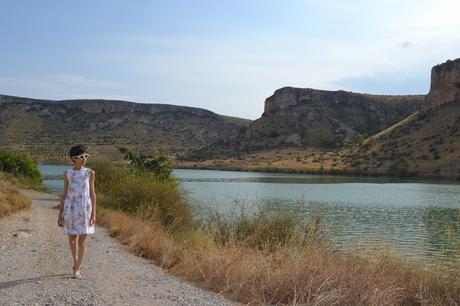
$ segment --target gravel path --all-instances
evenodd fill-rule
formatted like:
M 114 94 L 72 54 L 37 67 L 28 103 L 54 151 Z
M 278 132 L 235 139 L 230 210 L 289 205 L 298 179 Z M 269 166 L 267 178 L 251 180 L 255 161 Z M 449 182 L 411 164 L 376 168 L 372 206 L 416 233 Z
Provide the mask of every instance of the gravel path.
M 22 190 L 23 194 L 31 198 L 33 202 L 32 209 L 17 213 L 0 220 L 0 305 L 203 305 L 236 305 L 220 296 L 195 287 L 175 277 L 166 274 L 160 269 L 147 260 L 136 256 L 124 250 L 122 245 L 109 235 L 104 228 L 96 226 L 95 234 L 88 236 L 87 247 L 81 268 L 82 279 L 72 279 L 72 260 L 67 238 L 56 224 L 58 210 L 51 208 L 59 202 L 56 195 L 27 190 Z

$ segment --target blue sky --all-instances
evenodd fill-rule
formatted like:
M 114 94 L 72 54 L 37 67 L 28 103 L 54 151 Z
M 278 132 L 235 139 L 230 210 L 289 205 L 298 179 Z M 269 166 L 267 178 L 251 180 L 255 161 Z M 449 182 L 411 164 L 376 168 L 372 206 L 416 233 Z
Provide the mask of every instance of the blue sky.
M 257 119 L 263 112 L 264 100 L 278 88 L 288 86 L 387 94 L 426 94 L 429 88 L 431 66 L 460 57 L 460 0 L 363 1 L 359 0 L 339 1 L 328 0 L 278 1 L 146 1 L 101 1 L 0 0 L 0 93 L 21 96 L 50 99 L 97 98 L 120 99 L 145 103 L 164 103 L 200 107 L 222 114 L 251 119 Z

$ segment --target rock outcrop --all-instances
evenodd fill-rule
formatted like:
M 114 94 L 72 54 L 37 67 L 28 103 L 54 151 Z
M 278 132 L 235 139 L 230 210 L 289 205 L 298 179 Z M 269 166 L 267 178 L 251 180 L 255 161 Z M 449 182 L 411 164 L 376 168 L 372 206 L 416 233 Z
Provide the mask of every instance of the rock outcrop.
M 427 100 L 434 106 L 453 101 L 460 101 L 460 58 L 452 61 L 450 60 L 442 64 L 433 67 L 431 71 L 431 82 L 430 91 L 427 96 Z
M 346 153 L 350 168 L 360 167 L 360 172 L 395 175 L 412 175 L 451 178 L 460 179 L 460 129 L 460 59 L 433 66 L 431 77 L 432 82 L 430 91 L 426 98 L 427 104 L 425 108 L 419 110 L 404 120 L 397 123 L 384 131 L 369 138 L 355 150 Z
M 309 106 L 322 104 L 337 105 L 337 107 L 367 106 L 370 112 L 375 111 L 382 107 L 394 108 L 403 108 L 410 109 L 417 108 L 423 105 L 424 95 L 373 95 L 349 92 L 341 90 L 335 91 L 320 90 L 309 88 L 284 87 L 275 91 L 273 95 L 269 97 L 265 100 L 264 115 L 275 114 L 293 107 Z M 399 109 L 396 111 L 402 111 Z
M 235 155 L 247 152 L 263 151 L 283 147 L 306 147 L 326 149 L 338 148 L 351 141 L 374 134 L 398 122 L 427 104 L 424 95 L 391 96 L 362 94 L 343 91 L 330 91 L 305 88 L 284 87 L 275 91 L 273 95 L 266 99 L 264 112 L 260 118 L 252 122 L 245 128 L 241 129 L 239 135 L 230 139 L 220 139 L 218 143 L 211 144 L 206 148 L 201 148 L 191 154 L 192 158 L 198 158 L 202 159 Z

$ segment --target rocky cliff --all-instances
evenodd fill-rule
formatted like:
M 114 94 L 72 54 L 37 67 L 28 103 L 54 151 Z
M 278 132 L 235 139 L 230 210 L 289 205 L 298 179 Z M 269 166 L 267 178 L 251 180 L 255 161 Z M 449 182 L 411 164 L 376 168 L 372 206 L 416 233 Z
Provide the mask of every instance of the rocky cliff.
M 460 58 L 452 61 L 450 60 L 442 64 L 434 66 L 431 71 L 431 82 L 430 91 L 427 96 L 427 100 L 433 105 L 439 105 L 447 102 L 456 101 L 460 100 Z
M 202 148 L 192 155 L 201 158 L 216 156 L 224 156 L 291 146 L 300 147 L 310 147 L 326 149 L 339 148 L 345 143 L 357 138 L 374 134 L 396 123 L 427 104 L 424 96 L 418 95 L 396 96 L 375 95 L 361 94 L 343 91 L 330 91 L 305 88 L 284 87 L 275 91 L 273 95 L 266 99 L 264 112 L 260 118 L 252 122 L 246 127 L 241 129 L 239 134 L 229 139 L 222 139 L 206 148 Z
M 455 179 L 460 180 L 460 58 L 432 67 L 430 93 L 426 96 L 388 96 L 363 94 L 341 91 L 332 91 L 287 87 L 276 90 L 273 95 L 266 99 L 264 111 L 261 117 L 240 130 L 239 136 L 229 140 L 220 140 L 211 146 L 203 147 L 190 153 L 188 157 L 198 165 L 213 168 L 232 169 L 236 163 L 240 169 L 268 169 L 282 171 L 318 171 L 322 172 L 401 176 L 414 176 Z M 225 161 L 212 160 L 235 156 Z
M 455 178 L 460 179 L 460 75 L 460 59 L 432 67 L 430 91 L 426 98 L 429 104 L 425 107 L 420 109 L 404 120 L 367 139 L 361 144 L 346 152 L 349 168 L 358 170 L 362 173 L 372 173 L 396 175 L 410 175 Z

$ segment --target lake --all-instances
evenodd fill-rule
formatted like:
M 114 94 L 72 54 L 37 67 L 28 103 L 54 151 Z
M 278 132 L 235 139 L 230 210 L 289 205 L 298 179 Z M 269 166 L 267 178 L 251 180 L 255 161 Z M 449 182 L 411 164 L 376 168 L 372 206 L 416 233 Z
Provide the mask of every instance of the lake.
M 339 248 L 367 245 L 383 247 L 390 246 L 410 258 L 422 259 L 428 263 L 439 259 L 443 261 L 454 262 L 460 260 L 460 183 L 424 180 L 341 176 L 227 171 L 175 169 L 173 173 L 179 178 L 181 187 L 186 193 L 190 203 L 201 210 L 212 208 L 222 213 L 227 213 L 242 205 L 251 209 L 262 206 L 275 210 L 290 210 L 310 216 L 319 213 L 322 222 L 329 230 L 331 236 Z M 54 192 L 61 195 L 63 187 L 62 173 L 72 165 L 38 165 L 44 177 L 44 184 Z

